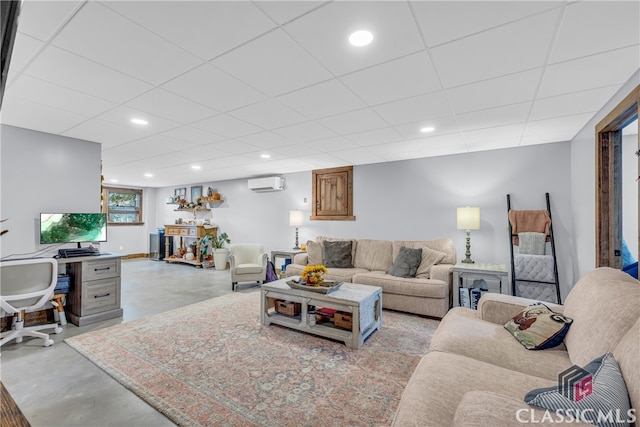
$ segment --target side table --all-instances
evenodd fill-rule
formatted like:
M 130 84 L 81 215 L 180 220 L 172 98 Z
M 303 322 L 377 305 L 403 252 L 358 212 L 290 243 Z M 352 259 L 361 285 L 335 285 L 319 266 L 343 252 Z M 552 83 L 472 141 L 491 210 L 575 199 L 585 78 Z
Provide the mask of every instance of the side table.
M 289 259 L 293 261 L 295 255 L 306 252 L 305 251 L 292 249 L 294 250 L 279 250 L 271 251 L 271 260 L 276 266 L 276 258 L 280 258 Z
M 453 306 L 456 307 L 460 305 L 459 295 L 460 296 L 459 288 L 463 287 L 468 288 L 473 287 L 473 282 L 477 280 L 484 280 L 487 284 L 490 292 L 499 292 L 503 294 L 509 294 L 506 265 L 502 264 L 480 263 L 464 263 L 458 262 L 453 269 Z

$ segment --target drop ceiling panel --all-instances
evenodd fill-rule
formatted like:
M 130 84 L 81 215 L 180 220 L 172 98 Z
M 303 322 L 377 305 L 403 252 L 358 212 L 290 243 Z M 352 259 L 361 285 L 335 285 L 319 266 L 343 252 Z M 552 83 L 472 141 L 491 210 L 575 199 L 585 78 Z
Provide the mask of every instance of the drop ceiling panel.
M 359 110 L 323 118 L 317 121 L 340 135 L 346 135 L 359 132 L 387 127 L 388 125 L 375 111 L 369 108 Z
M 236 138 L 239 140 L 250 144 L 263 149 L 270 149 L 287 145 L 291 144 L 291 141 L 275 133 L 271 132 L 263 132 Z
M 369 131 L 361 132 L 348 135 L 347 138 L 360 146 L 368 146 L 400 141 L 405 138 L 393 128 L 389 127 L 387 128 L 377 129 Z
M 349 140 L 344 137 L 338 136 L 339 137 L 334 137 L 310 142 L 305 144 L 316 149 L 318 151 L 327 153 L 335 151 L 360 147 L 355 143 Z
M 228 113 L 230 115 L 265 129 L 272 129 L 287 126 L 306 121 L 306 117 L 277 101 L 273 99 L 243 107 Z
M 227 138 L 234 138 L 260 132 L 264 130 L 247 122 L 225 114 L 222 114 L 217 116 L 193 123 L 192 126 L 197 128 L 223 136 Z
M 516 143 L 521 137 L 525 128 L 525 123 L 517 124 L 495 127 L 487 129 L 474 130 L 470 131 L 462 132 L 462 138 L 464 142 L 468 144 L 474 143 L 483 143 L 490 144 L 500 140 L 512 140 Z
M 329 3 L 325 1 L 316 1 L 307 0 L 303 1 L 259 1 L 254 4 L 259 8 L 274 21 L 278 24 L 283 24 L 296 18 L 320 6 Z
M 194 149 L 197 145 L 177 141 L 173 139 L 155 135 L 150 137 L 144 138 L 133 142 L 103 149 L 102 156 L 103 165 L 107 165 L 111 166 L 123 163 L 127 163 L 179 150 L 187 150 Z
M 536 100 L 534 104 L 529 119 L 533 121 L 590 112 L 595 113 L 613 96 L 618 88 L 618 86 L 609 86 L 605 87 Z
M 102 143 L 104 148 L 111 146 L 115 146 L 151 135 L 148 131 L 128 125 L 115 123 L 111 121 L 96 119 L 90 119 L 61 133 L 65 136 Z
M 174 128 L 179 127 L 180 123 L 147 113 L 140 113 L 139 110 L 124 106 L 119 106 L 108 111 L 98 116 L 97 119 L 111 122 L 117 125 L 122 126 L 150 134 L 159 133 Z M 146 125 L 136 124 L 131 122 L 132 119 L 140 119 L 145 120 L 149 123 Z
M 438 135 L 455 133 L 459 132 L 457 122 L 453 116 L 449 116 L 445 117 L 441 117 L 433 119 L 424 120 L 417 122 L 400 125 L 395 127 L 395 130 L 407 139 L 426 138 L 432 137 Z M 434 127 L 433 131 L 424 133 L 420 130 L 426 127 Z
M 623 85 L 640 66 L 640 52 L 638 46 L 634 46 L 597 55 L 551 65 L 546 70 L 538 93 L 538 97 L 547 97 L 581 91 L 616 84 Z
M 9 72 L 14 73 L 21 72 L 24 67 L 31 61 L 39 50 L 43 48 L 44 44 L 39 40 L 19 32 L 17 32 L 13 52 L 11 56 Z M 8 86 L 12 83 L 8 83 Z
M 336 133 L 318 123 L 311 121 L 300 123 L 295 125 L 274 129 L 273 132 L 286 138 L 292 141 L 305 142 L 336 136 Z
M 373 107 L 375 111 L 390 124 L 393 126 L 441 117 L 450 116 L 451 111 L 444 92 L 440 91 L 439 92 L 417 96 Z
M 43 51 L 26 69 L 25 74 L 30 76 L 115 102 L 123 102 L 153 88 L 149 84 L 114 70 L 53 46 L 47 46 Z
M 332 155 L 341 160 L 357 165 L 376 163 L 382 162 L 383 158 L 367 149 L 365 148 L 359 147 L 354 149 L 341 150 L 332 152 Z
M 2 123 L 14 126 L 45 132 L 58 134 L 88 119 L 88 116 L 83 115 L 40 104 L 20 98 L 16 97 L 8 97 L 3 100 L 2 109 Z M 21 112 L 29 112 L 25 115 Z
M 353 110 L 364 107 L 366 105 L 337 79 L 334 79 L 329 81 L 314 85 L 279 97 L 278 100 L 313 120 L 323 117 L 337 114 Z
M 584 113 L 570 116 L 560 117 L 550 119 L 528 122 L 523 137 L 527 138 L 544 135 L 550 133 L 558 136 L 557 141 L 567 140 L 562 138 L 562 135 L 570 134 L 574 135 L 580 131 L 584 126 L 585 123 L 591 119 L 594 115 L 593 113 Z
M 264 93 L 273 96 L 311 85 L 333 77 L 320 63 L 311 56 L 282 30 L 278 29 L 254 40 L 214 60 L 213 64 Z
M 543 66 L 549 50 L 560 13 L 558 8 L 514 23 L 509 24 L 460 40 L 436 47 L 431 50 L 433 61 L 445 88 L 449 88 Z
M 266 96 L 239 80 L 208 64 L 205 64 L 164 84 L 162 88 L 217 110 L 223 112 L 266 99 Z
M 281 154 L 286 154 L 293 158 L 297 158 L 301 156 L 305 156 L 314 157 L 314 158 L 322 152 L 308 144 L 294 144 L 282 147 L 273 149 L 274 152 Z
M 640 1 L 613 1 L 605 2 L 583 1 L 568 4 L 550 59 L 550 63 L 555 63 L 616 49 L 640 43 Z
M 341 77 L 341 81 L 370 106 L 408 97 L 440 90 L 441 87 L 437 76 L 426 51 L 414 54 L 385 63 L 381 64 Z
M 525 102 L 506 106 L 482 110 L 458 115 L 456 117 L 461 132 L 478 129 L 483 129 L 513 124 L 526 122 L 532 107 L 532 102 Z
M 23 1 L 20 14 L 18 26 L 18 31 L 36 38 L 42 41 L 47 41 L 63 25 L 85 1 Z
M 152 84 L 159 84 L 192 68 L 199 64 L 201 60 L 106 8 L 98 3 L 87 2 L 71 21 L 57 34 L 52 43 L 59 47 Z
M 186 124 L 216 115 L 218 111 L 167 91 L 160 88 L 156 88 L 135 98 L 124 104 L 133 109 L 144 111 L 184 124 Z
M 225 137 L 190 126 L 182 126 L 177 128 L 171 129 L 162 133 L 162 135 L 181 141 L 192 143 L 198 145 L 204 145 L 225 140 Z
M 515 2 L 501 1 L 484 2 L 476 1 L 412 1 L 411 5 L 421 29 L 424 33 L 428 45 L 433 47 L 440 44 L 476 34 L 541 12 L 550 9 L 559 7 L 564 3 L 559 1 L 519 1 Z
M 412 53 L 424 48 L 422 41 L 407 3 L 403 2 L 333 2 L 284 26 L 285 30 L 308 51 L 325 65 L 333 74 L 337 76 Z M 373 42 L 367 46 L 358 48 L 349 44 L 348 39 L 351 33 L 365 28 L 374 34 Z
M 162 1 L 155 5 L 151 14 L 148 1 L 106 1 L 105 6 L 138 23 L 147 29 L 205 60 L 210 60 L 276 27 L 274 23 L 252 3 L 240 1 L 226 1 L 223 8 L 217 1 Z M 237 25 L 240 21 L 244 25 Z
M 255 146 L 255 145 L 232 139 L 233 140 L 228 140 L 209 144 L 201 149 L 205 152 L 211 148 L 214 152 L 220 151 L 235 154 L 243 154 L 260 151 L 260 147 Z

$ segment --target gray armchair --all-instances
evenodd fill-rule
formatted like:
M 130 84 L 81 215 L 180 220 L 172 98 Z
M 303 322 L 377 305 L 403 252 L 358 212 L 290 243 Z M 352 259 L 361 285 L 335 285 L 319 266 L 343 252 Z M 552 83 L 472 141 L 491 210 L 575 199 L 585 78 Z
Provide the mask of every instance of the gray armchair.
M 231 274 L 232 290 L 235 291 L 239 282 L 256 282 L 261 285 L 266 278 L 268 256 L 264 251 L 264 246 L 260 244 L 247 243 L 241 244 L 231 244 L 229 247 L 230 253 L 229 258 Z

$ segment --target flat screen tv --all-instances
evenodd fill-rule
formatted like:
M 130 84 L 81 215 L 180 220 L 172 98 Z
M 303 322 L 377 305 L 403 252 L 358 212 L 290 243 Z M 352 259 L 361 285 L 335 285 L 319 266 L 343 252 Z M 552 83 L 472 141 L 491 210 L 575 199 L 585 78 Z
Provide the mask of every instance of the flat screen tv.
M 40 213 L 40 244 L 78 243 L 78 248 L 82 242 L 105 242 L 107 239 L 107 219 L 105 213 L 58 213 L 52 214 Z

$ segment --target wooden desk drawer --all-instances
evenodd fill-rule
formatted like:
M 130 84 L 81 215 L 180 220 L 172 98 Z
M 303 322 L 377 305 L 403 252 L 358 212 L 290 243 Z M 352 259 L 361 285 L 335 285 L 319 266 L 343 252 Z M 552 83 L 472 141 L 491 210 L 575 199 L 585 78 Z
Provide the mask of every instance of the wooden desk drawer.
M 84 284 L 82 299 L 82 316 L 98 313 L 112 309 L 116 309 L 120 307 L 120 297 L 119 293 L 120 285 L 120 277 L 93 281 Z
M 121 263 L 119 258 L 117 259 L 111 259 L 82 262 L 82 281 L 89 281 L 93 280 L 120 276 L 120 267 Z

